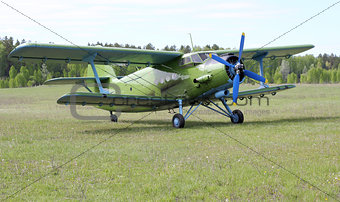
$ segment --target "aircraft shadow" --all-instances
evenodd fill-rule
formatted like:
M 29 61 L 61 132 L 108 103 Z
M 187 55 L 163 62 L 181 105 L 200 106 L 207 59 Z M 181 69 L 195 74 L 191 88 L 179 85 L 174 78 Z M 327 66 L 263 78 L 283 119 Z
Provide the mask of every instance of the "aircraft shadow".
M 340 116 L 336 116 L 332 117 L 328 116 L 326 117 L 303 117 L 280 119 L 274 120 L 270 120 L 260 121 L 262 120 L 254 121 L 247 121 L 242 124 L 238 125 L 232 124 L 228 118 L 222 119 L 219 121 L 209 121 L 191 120 L 186 121 L 185 129 L 200 129 L 208 127 L 219 127 L 223 126 L 236 127 L 248 125 L 264 126 L 271 125 L 281 125 L 285 123 L 308 122 L 313 122 L 317 121 L 318 122 L 328 120 L 340 119 Z M 161 128 L 169 131 L 174 130 L 179 130 L 172 127 L 171 119 L 167 120 L 143 120 L 135 121 L 123 120 L 122 123 L 131 123 L 138 124 L 138 128 L 145 131 L 153 131 Z M 130 127 L 120 127 L 116 128 L 91 130 L 87 130 L 83 132 L 87 134 L 92 133 L 98 134 L 117 133 L 126 132 L 135 130 L 135 126 L 131 125 Z M 111 124 L 117 124 L 116 122 Z
M 268 120 L 248 121 L 244 120 L 246 121 L 244 123 L 240 124 L 240 126 L 245 125 L 250 125 L 255 124 L 259 126 L 263 125 L 274 124 L 281 124 L 285 122 L 307 122 L 320 121 L 334 119 L 340 119 L 340 116 L 328 116 L 326 117 L 303 117 L 291 118 L 272 120 Z M 189 119 L 186 122 L 185 128 L 195 128 L 206 127 L 206 125 L 220 126 L 224 126 L 228 125 L 233 126 L 236 124 L 231 123 L 230 119 L 228 118 L 221 119 L 221 121 L 206 121 L 202 118 L 201 119 L 205 121 L 203 121 L 197 120 L 197 117 L 196 120 Z M 140 123 L 145 124 L 169 125 L 172 126 L 170 118 L 169 121 L 163 120 L 144 120 L 136 121 L 136 123 Z M 206 124 L 202 124 L 202 122 L 204 123 Z

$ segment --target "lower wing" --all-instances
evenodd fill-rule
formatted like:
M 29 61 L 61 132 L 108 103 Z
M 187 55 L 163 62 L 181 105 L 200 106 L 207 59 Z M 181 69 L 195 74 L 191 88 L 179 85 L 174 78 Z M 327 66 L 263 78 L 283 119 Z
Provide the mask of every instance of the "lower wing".
M 46 85 L 57 85 L 78 84 L 82 84 L 86 82 L 84 81 L 91 81 L 95 82 L 96 81 L 95 77 L 58 77 L 60 78 L 56 78 L 48 80 L 43 84 Z M 100 81 L 103 83 L 105 83 L 109 81 L 110 77 L 99 77 Z
M 265 88 L 256 89 L 243 91 L 240 91 L 238 95 L 238 98 L 247 98 L 256 97 L 258 96 L 262 97 L 265 95 L 270 94 L 275 95 L 277 92 L 289 89 L 296 87 L 297 86 L 293 85 L 287 84 L 289 85 L 282 85 Z M 232 98 L 232 93 L 225 97 L 229 98 Z
M 93 93 L 79 92 L 73 93 L 67 94 L 58 99 L 57 103 L 60 104 L 83 105 L 83 106 L 88 105 L 93 106 L 107 110 L 114 111 L 128 112 L 149 111 L 165 109 L 172 108 L 178 104 L 175 98 L 171 98 L 156 96 L 141 96 L 129 95 L 109 94 Z

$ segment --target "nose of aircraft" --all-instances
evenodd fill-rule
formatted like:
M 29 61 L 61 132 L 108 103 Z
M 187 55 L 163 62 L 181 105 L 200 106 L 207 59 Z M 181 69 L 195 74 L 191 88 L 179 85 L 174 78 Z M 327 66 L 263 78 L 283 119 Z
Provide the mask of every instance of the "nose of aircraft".
M 243 64 L 241 62 L 245 38 L 245 34 L 243 33 L 242 33 L 239 52 L 238 59 L 237 63 L 235 65 L 231 64 L 222 58 L 214 54 L 209 53 L 209 57 L 221 63 L 234 69 L 235 75 L 235 77 L 233 79 L 233 105 L 236 105 L 239 91 L 240 77 L 240 73 L 242 73 L 243 72 L 245 76 L 249 76 L 248 77 L 258 81 L 267 83 L 269 81 L 263 77 L 255 73 L 245 69 Z

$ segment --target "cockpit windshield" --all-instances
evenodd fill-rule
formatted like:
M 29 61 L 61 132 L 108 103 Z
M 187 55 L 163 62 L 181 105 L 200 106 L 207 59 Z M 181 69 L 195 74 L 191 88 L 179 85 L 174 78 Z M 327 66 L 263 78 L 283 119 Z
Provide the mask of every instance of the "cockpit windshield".
M 195 54 L 191 56 L 193 62 L 196 63 L 202 63 L 202 61 L 198 54 Z
M 203 62 L 204 61 L 207 59 L 208 59 L 208 57 L 206 53 L 199 53 L 199 55 Z
M 200 53 L 196 54 L 193 54 L 189 56 L 183 57 L 180 62 L 180 66 L 191 67 L 191 66 L 195 66 L 195 65 L 204 63 L 208 58 L 208 57 L 206 53 Z

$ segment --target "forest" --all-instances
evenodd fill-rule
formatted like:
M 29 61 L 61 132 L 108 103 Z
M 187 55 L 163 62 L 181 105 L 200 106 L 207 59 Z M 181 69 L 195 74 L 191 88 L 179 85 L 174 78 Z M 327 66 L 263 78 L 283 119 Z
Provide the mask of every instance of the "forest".
M 284 58 L 278 58 L 274 60 L 268 59 L 264 59 L 264 67 L 265 77 L 272 83 L 280 84 L 283 83 L 311 83 L 315 84 L 336 83 L 340 83 L 340 57 L 333 54 L 320 54 L 316 57 L 312 55 L 298 56 L 294 56 L 288 59 Z M 17 61 L 12 61 L 8 60 L 8 55 L 15 47 L 26 42 L 25 40 L 20 41 L 6 36 L 0 39 L 0 88 L 5 88 L 28 87 L 41 85 L 48 79 L 59 77 L 68 77 L 85 76 L 88 65 L 64 64 L 25 63 Z M 95 43 L 88 43 L 89 47 L 99 45 L 107 47 L 113 47 L 132 48 L 156 50 L 156 48 L 150 43 L 143 47 L 128 44 L 110 43 L 104 43 L 99 42 Z M 136 66 L 120 67 L 122 66 L 112 65 L 117 75 L 122 76 L 129 74 L 143 67 L 136 68 Z M 191 52 L 192 48 L 188 45 L 181 45 L 178 49 L 175 45 L 167 46 L 160 50 L 173 51 L 179 51 L 185 53 Z M 198 46 L 194 46 L 194 51 L 209 50 L 218 50 L 225 49 L 215 44 L 202 47 Z M 258 73 L 259 70 L 257 62 L 252 60 L 244 61 L 247 69 Z M 245 82 L 250 83 L 255 82 L 247 78 Z

